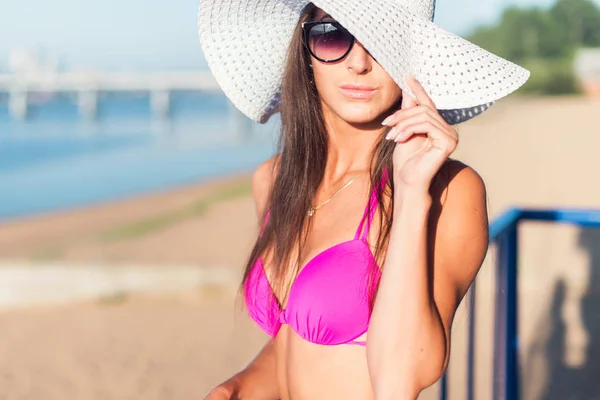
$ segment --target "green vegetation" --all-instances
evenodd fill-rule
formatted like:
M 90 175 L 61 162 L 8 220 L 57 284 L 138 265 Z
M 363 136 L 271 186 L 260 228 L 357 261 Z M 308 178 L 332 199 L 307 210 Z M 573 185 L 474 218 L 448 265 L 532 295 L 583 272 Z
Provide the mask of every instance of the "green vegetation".
M 250 179 L 236 182 L 220 190 L 211 193 L 199 199 L 190 205 L 184 208 L 153 216 L 109 229 L 105 231 L 82 236 L 77 239 L 78 243 L 97 240 L 106 243 L 117 242 L 115 241 L 131 239 L 156 232 L 185 220 L 191 217 L 197 217 L 203 214 L 212 206 L 220 202 L 251 194 L 251 182 Z M 49 246 L 38 249 L 27 257 L 31 262 L 45 262 L 58 260 L 64 257 L 66 252 L 65 244 L 60 245 Z M 111 297 L 110 302 L 116 302 Z M 117 300 L 123 296 L 119 295 Z
M 126 292 L 117 292 L 103 296 L 100 296 L 97 300 L 98 304 L 107 305 L 112 305 L 114 306 L 124 304 L 129 298 L 129 294 Z
M 579 89 L 573 70 L 573 60 L 577 47 L 600 47 L 600 8 L 591 0 L 558 0 L 550 9 L 510 7 L 505 10 L 497 26 L 481 26 L 475 29 L 468 39 L 478 45 L 500 56 L 523 66 L 531 70 L 531 77 L 521 90 L 525 92 L 541 94 L 557 94 L 578 93 Z
M 578 82 L 573 72 L 573 65 L 572 60 L 566 59 L 527 59 L 522 65 L 531 71 L 531 76 L 529 81 L 524 85 L 523 90 L 529 93 L 553 95 L 579 93 L 580 90 Z
M 45 247 L 35 251 L 34 253 L 29 256 L 29 260 L 33 262 L 47 262 L 57 260 L 64 257 L 64 250 L 60 248 L 56 247 Z
M 136 221 L 132 223 L 120 226 L 103 232 L 99 235 L 99 239 L 104 242 L 112 242 L 121 240 L 130 239 L 158 231 L 192 217 L 196 217 L 203 214 L 213 205 L 223 201 L 247 195 L 251 193 L 251 182 L 245 179 L 243 182 L 235 184 L 213 193 L 199 200 L 187 207 L 182 209 Z

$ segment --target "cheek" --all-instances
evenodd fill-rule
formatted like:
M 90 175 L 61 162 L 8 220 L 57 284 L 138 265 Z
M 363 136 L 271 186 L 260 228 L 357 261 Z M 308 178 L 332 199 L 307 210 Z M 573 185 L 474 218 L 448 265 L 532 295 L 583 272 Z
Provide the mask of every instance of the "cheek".
M 386 93 L 387 91 L 387 96 L 391 98 L 392 100 L 393 101 L 399 99 L 402 94 L 402 89 L 397 85 L 395 81 L 389 77 L 390 76 L 386 74 L 386 78 L 383 85 L 385 88 Z
M 382 90 L 382 98 L 385 103 L 389 106 L 391 106 L 391 105 L 399 100 L 402 94 L 402 90 L 394 83 L 393 84 L 386 86 Z

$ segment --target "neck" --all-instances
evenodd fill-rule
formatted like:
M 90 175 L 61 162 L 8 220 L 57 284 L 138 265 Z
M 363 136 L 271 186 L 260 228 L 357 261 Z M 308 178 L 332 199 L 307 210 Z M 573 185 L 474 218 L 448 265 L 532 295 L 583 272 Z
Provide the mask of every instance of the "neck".
M 338 117 L 336 118 L 325 118 L 325 122 L 328 139 L 328 150 L 324 179 L 325 184 L 336 182 L 346 179 L 359 173 L 368 171 L 370 167 L 370 159 L 372 151 L 379 140 L 384 129 L 381 125 L 377 126 L 361 124 L 350 124 Z

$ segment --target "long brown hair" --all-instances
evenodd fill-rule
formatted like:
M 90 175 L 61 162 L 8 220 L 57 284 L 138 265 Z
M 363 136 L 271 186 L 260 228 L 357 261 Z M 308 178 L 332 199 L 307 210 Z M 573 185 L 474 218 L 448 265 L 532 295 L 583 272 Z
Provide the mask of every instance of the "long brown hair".
M 246 282 L 258 258 L 269 248 L 272 252 L 268 273 L 273 291 L 280 305 L 285 303 L 291 284 L 284 279 L 292 272 L 292 276 L 297 276 L 300 266 L 302 251 L 310 229 L 311 219 L 307 217 L 307 211 L 310 207 L 323 178 L 327 159 L 328 140 L 318 92 L 311 80 L 310 56 L 302 41 L 302 23 L 313 19 L 318 8 L 310 2 L 304 10 L 294 31 L 288 51 L 282 86 L 280 110 L 281 114 L 281 128 L 278 143 L 278 156 L 274 166 L 275 179 L 260 220 L 262 226 L 268 209 L 270 213 L 262 234 L 258 236 L 246 264 L 240 292 L 244 293 Z M 371 190 L 379 187 L 386 171 L 390 171 L 388 180 L 383 190 L 377 190 L 379 233 L 375 246 L 374 260 L 380 260 L 382 252 L 387 247 L 392 221 L 393 199 L 389 204 L 383 203 L 384 196 L 393 196 L 392 156 L 395 142 L 383 139 L 389 129 L 385 129 L 371 154 L 370 166 Z M 292 252 L 295 245 L 298 250 L 297 259 L 291 264 Z M 395 106 L 400 107 L 401 98 Z

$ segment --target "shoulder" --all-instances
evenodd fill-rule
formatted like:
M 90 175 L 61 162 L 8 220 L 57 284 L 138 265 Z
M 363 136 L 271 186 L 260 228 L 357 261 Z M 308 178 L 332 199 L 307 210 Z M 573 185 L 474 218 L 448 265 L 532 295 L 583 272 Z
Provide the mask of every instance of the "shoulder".
M 448 234 L 450 236 L 457 235 L 459 230 L 477 229 L 482 233 L 486 233 L 488 223 L 487 208 L 487 196 L 485 184 L 481 176 L 471 167 L 457 160 L 449 159 L 441 169 L 431 190 L 433 223 L 437 226 L 438 235 Z
M 442 177 L 432 196 L 434 206 L 432 210 L 434 217 L 432 222 L 435 226 L 434 249 L 438 272 L 449 282 L 453 282 L 462 297 L 480 266 L 487 251 L 489 228 L 487 209 L 487 197 L 485 185 L 481 176 L 471 167 L 457 160 L 449 160 L 440 172 Z
M 428 262 L 432 271 L 430 276 L 435 304 L 443 323 L 447 338 L 449 338 L 453 319 L 459 305 L 476 276 L 486 256 L 489 240 L 488 234 L 489 230 L 486 199 L 486 191 L 483 179 L 473 168 L 457 160 L 449 159 L 440 170 L 431 186 L 432 205 L 429 222 L 431 230 L 428 239 Z M 450 347 L 446 348 L 446 361 L 449 355 Z
M 484 181 L 477 171 L 463 162 L 453 159 L 449 159 L 440 169 L 431 187 L 431 194 L 435 204 L 440 209 L 445 208 L 465 200 L 477 202 L 486 201 L 486 189 Z
M 279 159 L 279 155 L 275 155 L 258 166 L 252 174 L 252 192 L 257 215 L 262 215 L 276 175 L 276 171 L 277 163 Z

